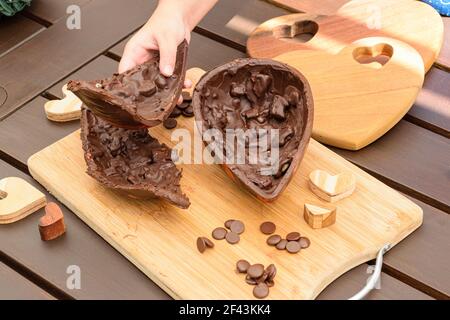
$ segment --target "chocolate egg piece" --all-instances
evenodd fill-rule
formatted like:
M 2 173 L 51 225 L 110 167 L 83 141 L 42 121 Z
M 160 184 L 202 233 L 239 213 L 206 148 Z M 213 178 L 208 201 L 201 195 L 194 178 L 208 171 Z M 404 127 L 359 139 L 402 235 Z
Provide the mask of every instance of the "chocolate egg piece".
M 231 128 L 245 133 L 245 139 L 237 142 L 245 145 L 245 163 L 234 160 L 234 164 L 226 164 L 222 167 L 232 179 L 241 183 L 263 201 L 274 201 L 287 186 L 302 160 L 311 136 L 313 120 L 313 99 L 311 89 L 307 80 L 299 71 L 285 64 L 271 60 L 243 58 L 235 60 L 210 71 L 201 78 L 195 89 L 192 102 L 196 121 L 201 132 L 211 129 L 221 132 L 224 139 Z M 260 158 L 261 142 L 261 130 L 265 130 L 264 138 L 269 139 L 267 157 Z M 258 146 L 258 161 L 250 161 L 250 151 L 253 146 Z M 275 153 L 276 142 L 278 137 L 278 158 Z M 224 140 L 224 144 L 223 156 L 227 156 Z M 257 140 L 252 140 L 255 135 Z
M 70 81 L 67 88 L 78 96 L 95 115 L 119 127 L 133 129 L 144 127 L 152 127 L 158 125 L 168 118 L 175 107 L 183 89 L 185 77 L 188 45 L 184 40 L 178 47 L 175 68 L 172 76 L 166 77 L 159 72 L 159 51 L 154 51 L 152 59 L 121 74 L 115 74 L 111 77 L 106 79 L 93 81 Z

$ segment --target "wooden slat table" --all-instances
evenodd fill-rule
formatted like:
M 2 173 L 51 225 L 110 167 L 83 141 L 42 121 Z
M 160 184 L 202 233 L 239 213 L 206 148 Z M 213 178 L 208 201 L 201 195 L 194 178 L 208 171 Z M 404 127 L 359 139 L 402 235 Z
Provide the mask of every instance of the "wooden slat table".
M 62 97 L 61 86 L 70 79 L 90 79 L 101 78 L 115 72 L 127 40 L 146 19 L 157 1 L 141 0 L 123 1 L 117 0 L 34 0 L 32 8 L 5 23 L 0 22 L 0 85 L 8 90 L 8 99 L 0 110 L 0 177 L 19 176 L 40 187 L 28 174 L 26 162 L 29 156 L 77 129 L 79 125 L 78 121 L 62 124 L 52 123 L 45 118 L 43 104 L 50 99 Z M 424 209 L 424 225 L 387 254 L 383 268 L 382 288 L 371 293 L 367 299 L 449 299 L 450 295 L 450 232 L 450 177 L 449 173 L 450 155 L 449 130 L 450 114 L 448 45 L 427 76 L 424 88 L 409 114 L 387 135 L 361 151 L 353 152 L 335 149 L 341 155 L 409 197 Z M 42 210 L 15 224 L 0 227 L 0 299 L 16 298 L 59 299 L 170 299 L 166 294 L 71 212 L 63 207 L 68 230 L 64 237 L 54 242 L 42 243 L 36 226 Z M 228 0 L 220 2 L 198 26 L 192 36 L 189 57 L 189 67 L 198 66 L 207 69 L 245 55 L 245 45 L 248 34 L 263 21 L 290 12 L 271 3 L 259 0 Z M 368 278 L 367 265 L 363 265 L 348 272 L 328 287 L 318 299 L 345 299 L 358 291 Z M 71 32 L 65 28 L 66 7 L 73 4 L 79 5 L 83 15 L 83 29 Z M 70 264 L 80 266 L 82 274 L 82 290 L 73 290 L 66 288 L 67 268 Z M 12 37 L 6 29 L 21 26 L 21 31 Z M 112 23 L 114 16 L 126 17 L 121 23 Z M 16 286 L 17 290 L 8 292 L 3 284 Z M 448 18 L 444 21 L 448 31 Z M 48 200 L 56 201 L 48 194 Z
M 54 298 L 48 293 L 44 290 L 40 288 L 10 268 L 6 265 L 0 262 L 0 288 L 3 288 L 0 291 L 0 300 L 53 300 Z

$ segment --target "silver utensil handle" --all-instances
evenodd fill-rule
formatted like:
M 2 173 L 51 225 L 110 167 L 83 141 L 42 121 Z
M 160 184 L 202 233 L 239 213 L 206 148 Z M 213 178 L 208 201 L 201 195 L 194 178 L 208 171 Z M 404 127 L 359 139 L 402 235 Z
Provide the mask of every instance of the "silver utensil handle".
M 382 267 L 384 254 L 392 248 L 392 244 L 387 244 L 379 251 L 376 259 L 376 263 L 374 271 L 370 278 L 369 278 L 365 287 L 360 291 L 350 298 L 347 300 L 361 300 L 365 297 L 373 290 L 375 289 L 378 282 L 381 276 Z

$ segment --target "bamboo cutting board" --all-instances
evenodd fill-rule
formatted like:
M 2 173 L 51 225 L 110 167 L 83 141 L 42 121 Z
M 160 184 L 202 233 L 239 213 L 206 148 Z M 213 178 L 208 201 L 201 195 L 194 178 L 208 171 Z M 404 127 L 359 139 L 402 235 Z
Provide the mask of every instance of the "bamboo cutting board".
M 243 275 L 235 273 L 235 263 L 240 259 L 246 259 L 252 263 L 275 264 L 278 270 L 275 287 L 270 289 L 269 299 L 313 299 L 330 283 L 348 270 L 375 257 L 378 250 L 386 243 L 396 244 L 422 224 L 422 211 L 418 206 L 313 140 L 297 173 L 288 187 L 278 200 L 271 204 L 263 203 L 232 182 L 218 165 L 183 165 L 182 186 L 193 203 L 188 210 L 179 209 L 160 200 L 137 201 L 126 198 L 101 186 L 87 175 L 78 131 L 30 157 L 28 163 L 31 174 L 55 196 L 169 294 L 176 299 L 253 299 L 252 287 L 246 284 Z M 352 196 L 336 203 L 338 210 L 336 223 L 328 228 L 317 230 L 311 229 L 303 219 L 303 203 L 325 204 L 308 189 L 307 175 L 315 169 L 322 169 L 334 174 L 343 171 L 354 172 L 357 180 L 356 190 Z M 284 237 L 288 232 L 297 231 L 311 239 L 311 247 L 293 255 L 266 245 L 266 236 L 259 231 L 259 225 L 268 219 L 277 225 L 277 232 Z M 215 247 L 201 254 L 196 249 L 196 239 L 200 236 L 209 236 L 215 227 L 222 226 L 226 219 L 240 219 L 247 225 L 239 244 L 231 245 L 223 241 L 215 241 Z M 151 134 L 170 146 L 175 145 L 170 140 L 170 132 L 160 127 L 151 129 Z M 181 119 L 179 127 L 193 128 L 193 119 Z

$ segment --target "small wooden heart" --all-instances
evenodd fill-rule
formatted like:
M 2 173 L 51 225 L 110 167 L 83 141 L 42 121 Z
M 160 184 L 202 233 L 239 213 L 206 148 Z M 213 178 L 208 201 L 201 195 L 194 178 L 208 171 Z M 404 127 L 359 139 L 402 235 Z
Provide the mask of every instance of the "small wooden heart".
M 66 230 L 63 213 L 60 208 L 56 203 L 51 202 L 46 205 L 45 210 L 45 215 L 40 218 L 39 225 L 39 230 L 41 237 L 42 241 L 49 241 L 57 238 L 64 234 Z
M 335 223 L 336 219 L 336 214 L 337 210 L 335 207 L 331 207 L 320 205 L 306 204 L 305 202 L 304 209 L 304 218 L 310 227 L 314 229 L 318 229 L 327 227 Z
M 15 222 L 24 218 L 45 206 L 46 200 L 45 195 L 21 178 L 13 177 L 10 177 L 0 180 L 0 224 L 7 224 Z
M 341 173 L 337 175 L 332 175 L 325 171 L 321 170 L 316 170 L 310 173 L 309 180 L 309 184 L 312 191 L 320 198 L 329 202 L 335 202 L 340 200 L 351 195 L 354 191 L 356 187 L 356 180 L 355 176 L 351 173 L 347 172 Z
M 48 119 L 52 121 L 59 122 L 66 122 L 75 120 L 80 119 L 81 113 L 82 101 L 73 93 L 67 89 L 67 84 L 61 89 L 65 97 L 61 100 L 52 100 L 47 102 L 44 107 Z

